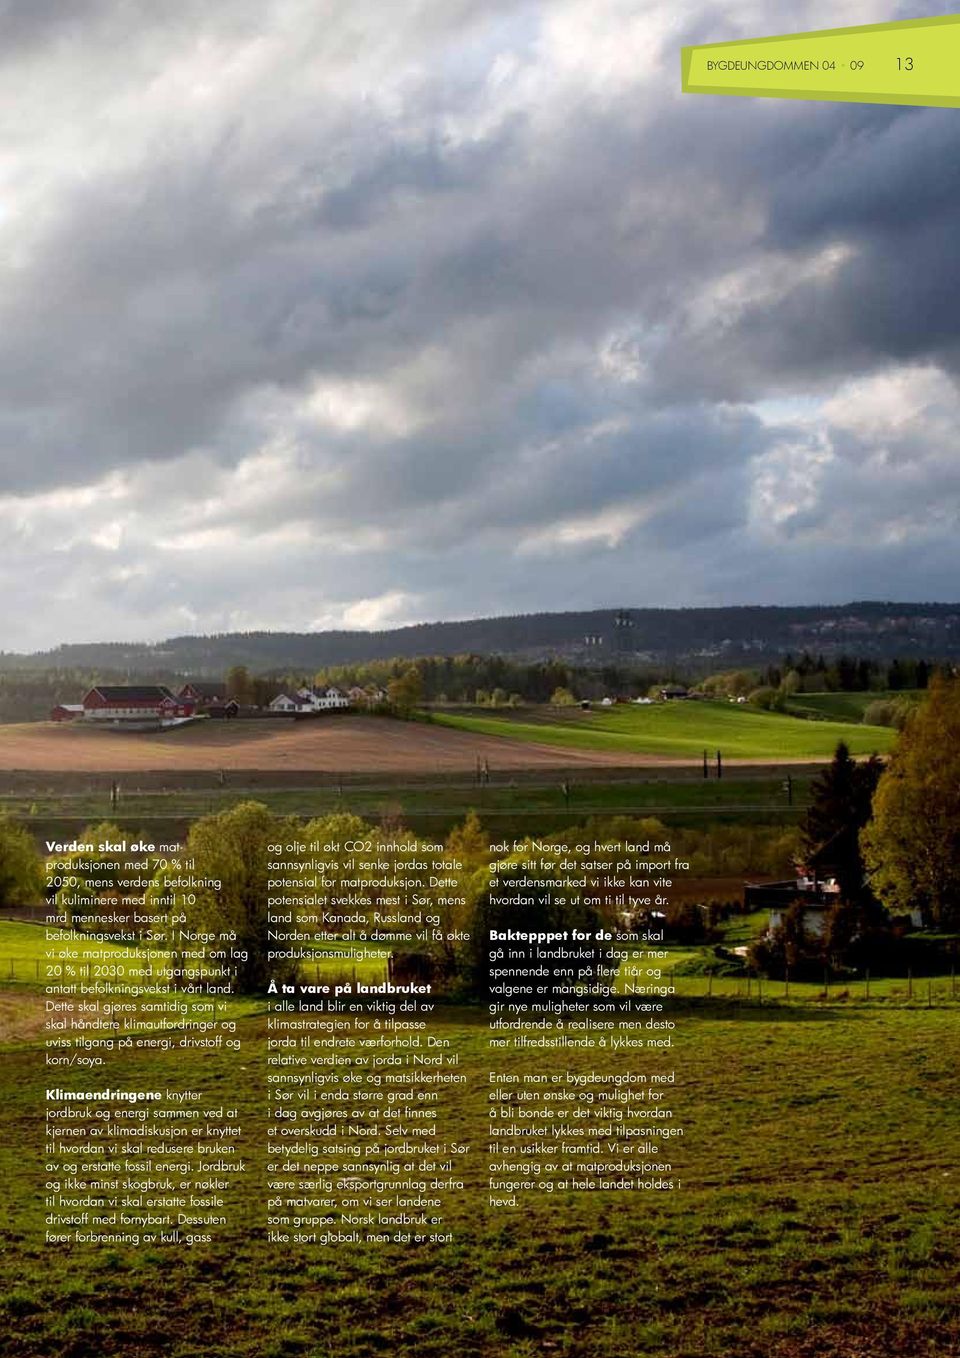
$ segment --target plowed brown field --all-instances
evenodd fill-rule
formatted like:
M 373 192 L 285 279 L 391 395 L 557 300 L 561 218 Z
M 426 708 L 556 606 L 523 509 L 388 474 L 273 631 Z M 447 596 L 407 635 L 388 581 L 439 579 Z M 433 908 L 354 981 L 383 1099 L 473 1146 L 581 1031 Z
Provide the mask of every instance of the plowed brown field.
M 478 759 L 489 763 L 491 771 L 599 766 L 622 767 L 638 764 L 637 756 L 626 753 L 602 753 L 518 742 L 443 727 L 364 716 L 349 716 L 301 721 L 262 720 L 206 721 L 160 732 L 129 732 L 91 729 L 80 724 L 38 723 L 0 726 L 0 770 L 122 772 L 157 770 L 303 770 L 399 773 L 416 773 L 474 771 Z M 645 756 L 643 763 L 679 762 Z

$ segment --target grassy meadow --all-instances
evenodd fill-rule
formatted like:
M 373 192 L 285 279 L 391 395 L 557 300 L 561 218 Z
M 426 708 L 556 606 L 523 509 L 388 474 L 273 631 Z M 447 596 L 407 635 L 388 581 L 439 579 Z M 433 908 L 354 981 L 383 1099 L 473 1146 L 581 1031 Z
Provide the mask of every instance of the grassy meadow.
M 468 1082 L 442 1090 L 441 1136 L 472 1147 L 457 1167 L 465 1186 L 446 1200 L 443 1223 L 453 1242 L 421 1245 L 283 1244 L 269 1241 L 266 1223 L 267 1003 L 257 996 L 220 999 L 242 1042 L 240 1052 L 146 1049 L 106 1055 L 102 1068 L 50 1069 L 44 1052 L 44 929 L 0 920 L 0 1050 L 4 1073 L 0 1142 L 3 1189 L 0 1355 L 19 1358 L 605 1358 L 960 1358 L 960 1170 L 960 1006 L 953 977 L 762 984 L 734 965 L 712 971 L 712 949 L 671 946 L 662 968 L 677 992 L 667 1011 L 676 1026 L 669 1051 L 554 1052 L 550 1069 L 677 1071 L 668 1102 L 685 1134 L 662 1152 L 680 1185 L 674 1192 L 524 1192 L 516 1210 L 488 1206 L 488 1072 L 538 1073 L 543 1054 L 489 1050 L 485 1009 L 478 1005 L 438 1009 L 430 1030 L 447 1038 Z M 98 1089 L 106 1078 L 124 1088 L 184 1087 L 241 1106 L 246 1172 L 226 1189 L 228 1222 L 208 1246 L 45 1245 L 43 1196 L 44 1092 L 51 1082 Z M 807 798 L 812 770 L 796 765 L 788 805 L 782 769 L 741 770 L 704 781 L 688 768 L 580 779 L 504 777 L 482 786 L 466 782 L 257 788 L 254 795 L 275 810 L 303 816 L 341 808 L 438 834 L 476 807 L 490 833 L 548 833 L 591 815 L 656 815 L 672 826 L 794 824 Z M 841 738 L 859 755 L 890 748 L 893 732 L 837 720 L 812 721 L 720 703 L 680 703 L 636 708 L 437 714 L 435 721 L 573 749 L 618 749 L 697 761 L 704 748 L 761 764 L 827 760 Z M 187 821 L 252 795 L 242 787 L 125 790 L 117 810 L 96 790 L 65 791 L 52 785 L 11 806 L 38 834 L 56 824 L 75 828 L 108 815 L 130 827 Z M 726 948 L 745 947 L 766 921 L 736 914 L 724 924 Z M 304 979 L 342 974 L 343 965 L 318 948 Z M 383 965 L 370 959 L 357 973 L 379 979 Z M 131 959 L 129 980 L 142 975 L 142 962 Z M 91 960 L 81 939 L 77 968 Z
M 119 805 L 112 805 L 108 790 L 63 791 L 50 789 L 0 798 L 0 810 L 18 818 L 37 836 L 72 838 L 81 827 L 109 818 L 134 834 L 145 833 L 164 839 L 184 834 L 193 820 L 253 798 L 278 814 L 310 818 L 347 810 L 377 824 L 398 821 L 421 834 L 444 836 L 473 809 L 480 814 L 493 835 L 555 832 L 585 817 L 625 815 L 656 816 L 671 824 L 794 821 L 805 805 L 813 775 L 808 767 L 792 769 L 789 795 L 783 774 L 764 769 L 728 771 L 718 782 L 713 764 L 706 780 L 695 770 L 664 767 L 637 778 L 627 770 L 618 778 L 584 777 L 582 771 L 526 781 L 492 770 L 489 784 L 470 780 L 353 784 L 284 788 L 266 786 L 155 790 L 125 787 Z
M 862 722 L 867 708 L 876 701 L 916 702 L 923 698 L 923 690 L 884 691 L 798 693 L 792 696 L 787 704 L 789 712 L 802 717 L 823 721 Z
M 618 704 L 612 707 L 527 709 L 433 713 L 434 722 L 484 735 L 582 750 L 627 752 L 664 758 L 697 760 L 706 748 L 711 759 L 719 748 L 725 758 L 774 762 L 829 760 L 842 739 L 856 756 L 889 751 L 896 733 L 888 728 L 866 726 L 850 720 L 832 720 L 821 723 L 723 701 L 674 701 L 647 705 Z
M 25 1358 L 358 1358 L 387 1353 L 412 1358 L 526 1358 L 554 1354 L 574 1358 L 876 1358 L 902 1352 L 944 1357 L 960 1352 L 958 1312 L 960 1080 L 960 1026 L 943 977 L 933 1005 L 886 986 L 871 997 L 768 992 L 763 1004 L 727 976 L 707 999 L 704 977 L 679 975 L 672 1050 L 611 1057 L 571 1050 L 552 1059 L 558 1068 L 677 1071 L 669 1102 L 686 1136 L 666 1145 L 681 1187 L 671 1193 L 525 1193 L 521 1209 L 491 1210 L 485 1202 L 488 1070 L 541 1070 L 544 1058 L 510 1051 L 490 1057 L 481 1007 L 441 1009 L 431 1029 L 449 1038 L 469 1082 L 443 1092 L 443 1135 L 472 1145 L 461 1172 L 465 1188 L 447 1201 L 444 1224 L 455 1236 L 451 1244 L 294 1246 L 269 1243 L 265 1231 L 265 1006 L 254 998 L 228 1001 L 244 1045 L 238 1054 L 143 1051 L 108 1058 L 109 1078 L 134 1089 L 168 1083 L 242 1105 L 247 1172 L 228 1192 L 229 1223 L 208 1247 L 45 1246 L 41 1195 L 43 1092 L 50 1080 L 36 1019 L 43 1000 L 36 982 L 7 980 L 3 994 L 2 1172 L 5 1191 L 1 1354 Z M 42 928 L 0 924 L 0 970 L 11 957 L 28 971 L 41 945 Z M 682 973 L 697 950 L 673 949 L 665 969 Z M 99 1086 L 104 1073 L 58 1074 L 79 1088 Z M 760 921 L 745 916 L 732 921 L 728 942 L 750 933 Z
M 239 1101 L 245 1110 L 247 1173 L 232 1197 L 230 1223 L 212 1246 L 151 1248 L 43 1245 L 38 1176 L 44 1070 L 35 1048 L 13 1040 L 4 1049 L 3 1172 L 8 1197 L 0 1352 L 25 1358 L 287 1358 L 355 1358 L 387 1352 L 419 1358 L 567 1355 L 571 1358 L 668 1355 L 672 1358 L 794 1358 L 814 1354 L 876 1358 L 893 1353 L 955 1354 L 960 1332 L 955 1304 L 960 1237 L 956 1145 L 960 1130 L 960 1063 L 954 1010 L 718 1009 L 680 1011 L 670 1062 L 679 1074 L 672 1105 L 687 1136 L 671 1156 L 682 1187 L 670 1194 L 525 1194 L 523 1210 L 491 1211 L 485 1206 L 487 1032 L 478 1011 L 450 1011 L 437 1020 L 459 1054 L 470 1083 L 445 1094 L 443 1126 L 475 1147 L 463 1172 L 465 1185 L 444 1214 L 454 1243 L 428 1246 L 280 1246 L 267 1243 L 263 1222 L 263 1017 L 241 1022 L 245 1048 L 236 1058 L 151 1054 L 124 1057 L 121 1078 L 132 1087 L 168 1081 Z M 534 1069 L 535 1059 L 498 1056 L 498 1069 Z M 573 1069 L 595 1065 L 577 1052 L 564 1060 Z M 667 1069 L 665 1052 L 644 1065 Z

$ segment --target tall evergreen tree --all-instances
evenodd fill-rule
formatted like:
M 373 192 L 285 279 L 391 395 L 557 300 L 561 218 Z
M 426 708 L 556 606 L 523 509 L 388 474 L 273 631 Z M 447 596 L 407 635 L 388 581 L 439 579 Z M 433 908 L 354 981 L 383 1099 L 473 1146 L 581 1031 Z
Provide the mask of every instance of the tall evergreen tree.
M 868 904 L 871 899 L 870 889 L 865 884 L 866 871 L 859 844 L 860 832 L 870 819 L 872 798 L 883 769 L 882 763 L 876 756 L 859 763 L 853 759 L 846 744 L 839 742 L 832 761 L 819 775 L 812 785 L 810 803 L 801 822 L 801 844 L 804 855 L 813 862 L 832 869 L 837 878 L 842 900 L 854 904 Z

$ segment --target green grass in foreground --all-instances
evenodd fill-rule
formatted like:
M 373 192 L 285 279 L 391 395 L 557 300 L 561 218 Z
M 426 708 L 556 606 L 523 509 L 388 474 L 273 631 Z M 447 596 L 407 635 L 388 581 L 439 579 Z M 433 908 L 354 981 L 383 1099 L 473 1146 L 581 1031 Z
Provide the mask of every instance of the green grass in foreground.
M 472 1142 L 462 1190 L 447 1207 L 452 1245 L 283 1247 L 267 1243 L 263 1222 L 264 1018 L 241 1021 L 245 1049 L 234 1058 L 138 1052 L 111 1069 L 130 1088 L 167 1082 L 238 1100 L 246 1110 L 248 1172 L 230 1202 L 230 1222 L 216 1244 L 178 1253 L 165 1248 L 47 1247 L 39 1243 L 43 1214 L 39 1189 L 44 1071 L 41 1051 L 16 1042 L 3 1049 L 2 1171 L 10 1205 L 4 1229 L 1 1353 L 17 1358 L 359 1358 L 382 1354 L 416 1358 L 801 1358 L 886 1358 L 893 1354 L 953 1355 L 960 1344 L 958 1311 L 960 1056 L 956 1011 L 786 1008 L 678 1010 L 674 1050 L 644 1057 L 642 1069 L 677 1069 L 672 1105 L 687 1134 L 670 1154 L 683 1187 L 673 1194 L 526 1194 L 524 1210 L 494 1213 L 485 1206 L 488 1051 L 482 1014 L 458 1009 L 437 1018 L 470 1079 L 445 1093 L 444 1125 L 451 1136 Z M 630 1066 L 638 1059 L 570 1052 L 559 1063 L 577 1069 Z M 542 1058 L 507 1054 L 497 1064 L 516 1072 L 542 1067 Z
M 522 784 L 493 768 L 488 786 L 469 781 L 448 785 L 347 786 L 342 796 L 336 787 L 281 789 L 256 787 L 145 792 L 127 789 L 117 809 L 111 805 L 108 792 L 58 793 L 0 799 L 0 808 L 18 817 L 41 840 L 46 836 L 72 837 L 80 827 L 107 818 L 138 834 L 150 825 L 160 834 L 183 833 L 191 819 L 221 811 L 253 797 L 278 813 L 307 818 L 347 810 L 373 822 L 401 819 L 405 825 L 424 834 L 443 836 L 471 810 L 477 810 L 493 835 L 555 831 L 568 826 L 575 817 L 624 815 L 657 816 L 669 823 L 710 824 L 742 821 L 746 815 L 755 823 L 796 820 L 807 800 L 812 776 L 800 769 L 793 775 L 790 805 L 782 775 L 742 777 L 730 772 L 718 782 L 712 763 L 708 780 L 690 776 L 690 770 L 663 769 L 664 777 L 597 779 L 559 770 L 548 780 Z
M 844 740 L 855 756 L 890 750 L 896 733 L 885 727 L 866 727 L 845 722 L 816 723 L 782 714 L 765 712 L 726 702 L 665 702 L 648 706 L 619 705 L 609 709 L 543 709 L 536 714 L 528 710 L 490 714 L 439 712 L 433 714 L 434 722 L 479 733 L 582 750 L 621 752 L 698 760 L 706 748 L 712 758 L 718 748 L 725 757 L 773 762 L 791 760 L 826 760 L 831 758 L 838 742 Z

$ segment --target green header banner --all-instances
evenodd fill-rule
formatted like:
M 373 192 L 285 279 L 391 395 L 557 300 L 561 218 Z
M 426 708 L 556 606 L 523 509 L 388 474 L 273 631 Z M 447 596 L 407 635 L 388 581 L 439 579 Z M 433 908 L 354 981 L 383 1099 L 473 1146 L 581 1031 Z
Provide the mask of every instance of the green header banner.
M 682 89 L 683 93 L 850 102 L 960 107 L 960 13 L 944 16 L 685 47 L 681 49 Z

